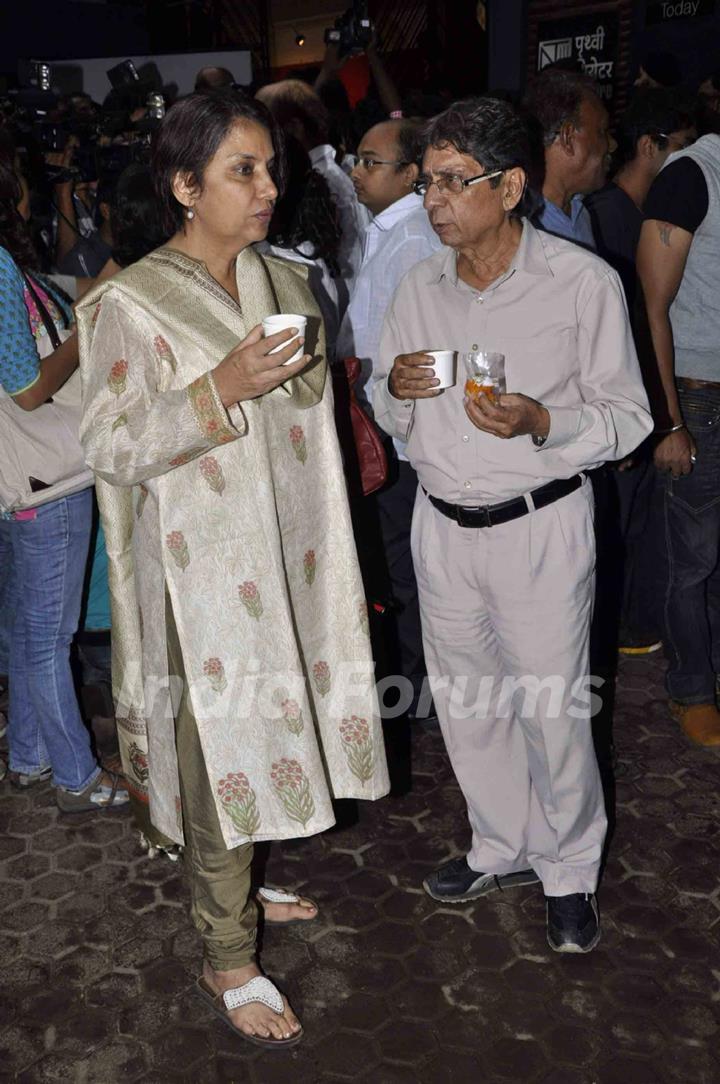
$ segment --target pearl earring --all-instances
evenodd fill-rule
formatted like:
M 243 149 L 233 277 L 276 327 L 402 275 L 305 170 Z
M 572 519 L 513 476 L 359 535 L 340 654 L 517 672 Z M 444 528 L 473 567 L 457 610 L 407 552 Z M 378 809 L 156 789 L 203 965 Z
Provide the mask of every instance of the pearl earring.
M 188 220 L 192 220 L 194 217 L 194 212 L 192 208 L 188 208 L 186 214 L 186 216 Z

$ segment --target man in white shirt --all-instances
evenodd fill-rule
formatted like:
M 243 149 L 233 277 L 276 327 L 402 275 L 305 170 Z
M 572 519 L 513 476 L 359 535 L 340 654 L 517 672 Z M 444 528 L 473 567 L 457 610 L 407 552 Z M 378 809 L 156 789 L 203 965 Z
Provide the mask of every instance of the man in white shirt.
M 328 143 L 329 121 L 327 110 L 317 94 L 310 86 L 298 80 L 288 79 L 260 88 L 255 97 L 267 106 L 282 129 L 295 137 L 309 154 L 313 167 L 326 179 L 337 207 L 342 233 L 342 239 L 338 256 L 342 282 L 338 284 L 340 308 L 343 312 L 353 288 L 353 280 L 360 267 L 362 255 L 362 235 L 370 220 L 370 213 L 359 203 L 351 180 L 335 160 L 335 149 Z
M 338 337 L 338 357 L 356 356 L 362 361 L 362 375 L 355 390 L 362 399 L 378 354 L 380 335 L 387 308 L 400 281 L 411 267 L 442 247 L 413 186 L 418 176 L 422 149 L 420 124 L 407 120 L 391 120 L 376 125 L 365 134 L 358 150 L 358 161 L 351 175 L 358 200 L 375 216 L 364 232 L 362 263 Z M 410 530 L 418 478 L 406 458 L 404 441 L 394 440 L 397 457 L 390 465 L 390 483 L 375 497 L 387 566 L 394 599 L 398 661 L 402 674 L 412 682 L 413 696 L 407 707 L 415 715 L 425 672 L 416 584 L 410 548 Z

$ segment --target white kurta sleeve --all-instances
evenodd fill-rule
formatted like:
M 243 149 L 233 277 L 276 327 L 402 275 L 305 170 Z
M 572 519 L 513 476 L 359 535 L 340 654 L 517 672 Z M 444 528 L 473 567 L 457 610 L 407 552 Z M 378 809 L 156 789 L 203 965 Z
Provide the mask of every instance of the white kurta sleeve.
M 162 390 L 160 359 L 153 347 L 150 332 L 142 329 L 140 315 L 130 311 L 132 304 L 111 291 L 103 295 L 89 349 L 81 359 L 83 391 L 83 413 L 80 434 L 88 465 L 109 484 L 129 486 L 166 473 L 219 445 L 231 442 L 243 434 L 247 424 L 240 408 L 233 409 L 234 425 L 223 405 L 210 370 L 183 388 Z

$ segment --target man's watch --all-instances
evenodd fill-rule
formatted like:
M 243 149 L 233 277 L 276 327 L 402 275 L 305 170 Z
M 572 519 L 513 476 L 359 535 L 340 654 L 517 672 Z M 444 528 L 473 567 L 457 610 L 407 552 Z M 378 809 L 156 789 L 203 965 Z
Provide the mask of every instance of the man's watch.
M 535 446 L 539 448 L 543 446 L 547 440 L 547 436 L 540 436 L 536 434 L 532 434 L 532 441 Z

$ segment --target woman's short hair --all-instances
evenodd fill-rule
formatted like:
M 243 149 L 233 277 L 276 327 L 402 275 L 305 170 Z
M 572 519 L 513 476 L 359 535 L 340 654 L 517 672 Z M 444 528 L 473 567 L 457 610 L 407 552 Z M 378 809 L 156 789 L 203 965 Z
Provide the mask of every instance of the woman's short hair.
M 205 169 L 234 125 L 243 121 L 257 124 L 265 128 L 270 135 L 275 154 L 272 172 L 274 182 L 281 193 L 284 182 L 284 147 L 282 133 L 268 110 L 259 102 L 234 89 L 220 89 L 191 94 L 172 106 L 157 131 L 153 147 L 152 168 L 154 182 L 160 205 L 164 228 L 169 236 L 181 229 L 184 223 L 184 209 L 174 195 L 173 182 L 178 173 L 190 173 L 201 188 Z
M 480 96 L 456 102 L 429 122 L 425 130 L 425 145 L 442 149 L 451 146 L 461 153 L 474 158 L 488 172 L 518 167 L 523 169 L 528 178 L 533 170 L 533 159 L 528 124 L 524 116 L 510 102 L 491 96 Z M 523 196 L 511 213 L 516 217 L 527 217 L 534 209 L 536 200 L 527 187 Z M 499 185 L 501 177 L 488 181 L 493 189 Z

